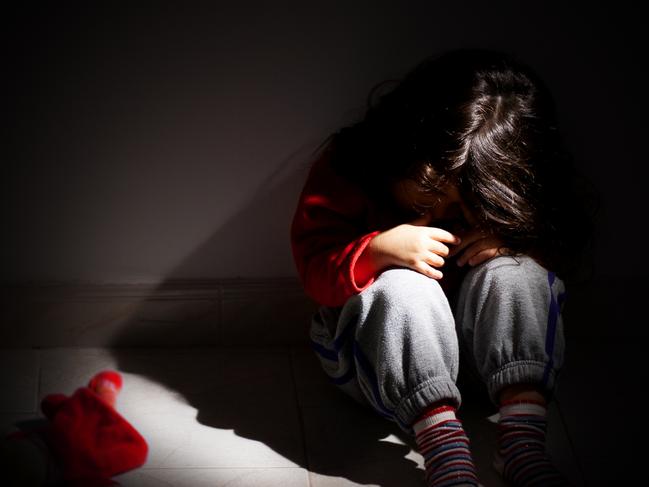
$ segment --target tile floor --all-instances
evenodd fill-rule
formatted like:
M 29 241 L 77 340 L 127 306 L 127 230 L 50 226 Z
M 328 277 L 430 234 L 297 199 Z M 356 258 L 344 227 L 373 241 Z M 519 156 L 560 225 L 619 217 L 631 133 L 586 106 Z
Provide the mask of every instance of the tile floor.
M 367 485 L 386 486 L 423 486 L 422 457 L 413 450 L 414 443 L 399 428 L 343 395 L 326 381 L 313 354 L 307 347 L 282 348 L 107 349 L 97 348 L 60 348 L 33 350 L 0 350 L 0 391 L 0 423 L 2 434 L 13 429 L 16 422 L 37 417 L 39 400 L 51 392 L 71 393 L 101 369 L 116 369 L 123 373 L 124 386 L 117 403 L 118 410 L 142 433 L 149 443 L 149 458 L 143 467 L 115 478 L 124 486 L 251 486 L 322 487 Z M 559 399 L 550 410 L 549 447 L 556 463 L 576 485 L 624 485 L 606 481 L 614 476 L 610 462 L 624 462 L 626 458 L 615 445 L 603 451 L 607 436 L 592 435 L 600 410 L 586 408 L 588 397 L 582 395 L 595 385 L 594 379 L 581 381 L 599 355 L 593 350 L 589 358 L 566 364 Z M 468 430 L 484 486 L 503 486 L 490 465 L 495 426 L 486 409 L 466 403 L 461 412 Z M 621 389 L 615 392 L 621 399 L 630 393 Z M 643 359 L 637 358 L 630 366 L 641 367 Z
M 38 416 L 37 405 L 43 396 L 52 392 L 71 393 L 100 369 L 116 369 L 124 374 L 124 388 L 119 398 L 118 409 L 146 438 L 150 447 L 148 461 L 142 468 L 116 478 L 124 486 L 176 485 L 181 486 L 221 485 L 244 486 L 332 486 L 377 485 L 385 486 L 422 485 L 422 459 L 413 449 L 414 444 L 394 425 L 376 416 L 337 391 L 325 380 L 311 351 L 305 347 L 287 349 L 98 349 L 94 348 L 25 350 L 4 350 L 0 356 L 2 370 L 13 372 L 3 374 L 0 418 L 3 432 L 11 430 L 16 422 Z M 472 436 L 485 485 L 502 485 L 489 465 L 489 444 L 493 439 L 493 423 L 478 411 L 467 408 L 465 421 Z M 568 440 L 554 409 L 552 442 L 563 456 L 560 463 L 572 468 Z

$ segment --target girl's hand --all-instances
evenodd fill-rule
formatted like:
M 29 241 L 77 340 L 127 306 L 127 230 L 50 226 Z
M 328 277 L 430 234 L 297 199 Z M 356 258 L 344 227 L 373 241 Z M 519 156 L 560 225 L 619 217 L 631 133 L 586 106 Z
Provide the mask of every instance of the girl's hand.
M 476 266 L 496 256 L 503 255 L 508 255 L 509 251 L 503 244 L 500 239 L 481 230 L 477 229 L 473 229 L 466 233 L 462 238 L 462 243 L 451 251 L 449 256 L 459 255 L 456 263 L 460 267 L 468 263 L 471 266 Z
M 445 263 L 444 257 L 449 256 L 450 250 L 446 244 L 459 245 L 460 238 L 443 229 L 421 225 L 427 222 L 423 218 L 410 224 L 399 225 L 374 237 L 368 246 L 369 253 L 376 269 L 381 270 L 391 266 L 398 266 L 410 268 L 433 279 L 440 279 L 444 276 L 439 270 Z

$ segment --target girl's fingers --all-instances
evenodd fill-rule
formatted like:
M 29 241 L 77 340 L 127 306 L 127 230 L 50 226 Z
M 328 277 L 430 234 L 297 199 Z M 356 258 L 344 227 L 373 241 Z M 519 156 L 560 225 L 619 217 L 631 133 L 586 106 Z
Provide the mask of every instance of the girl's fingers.
M 438 280 L 442 278 L 443 276 L 442 272 L 438 270 L 433 268 L 429 265 L 422 261 L 420 261 L 415 265 L 414 270 L 415 270 L 428 277 Z
M 435 253 L 430 252 L 425 261 L 427 264 L 433 267 L 441 267 L 444 265 L 445 261 L 443 258 Z
M 432 239 L 431 238 L 428 250 L 437 255 L 444 257 L 448 256 L 450 252 L 449 247 L 442 243 L 436 240 Z
M 461 240 L 458 236 L 454 235 L 447 231 L 440 228 L 434 227 L 429 227 L 429 237 L 434 240 L 439 242 L 443 242 L 450 243 L 458 246 L 461 242 Z

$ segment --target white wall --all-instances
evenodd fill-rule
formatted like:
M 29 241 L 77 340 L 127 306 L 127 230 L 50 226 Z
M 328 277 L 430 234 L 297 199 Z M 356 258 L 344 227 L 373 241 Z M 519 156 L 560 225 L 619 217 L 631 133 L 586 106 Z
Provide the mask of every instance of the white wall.
M 3 158 L 3 248 L 0 264 L 4 281 L 45 280 L 103 282 L 159 281 L 169 278 L 272 277 L 295 275 L 289 249 L 288 227 L 308 162 L 309 152 L 334 129 L 360 115 L 369 89 L 378 81 L 400 75 L 425 56 L 458 46 L 503 47 L 524 57 L 541 72 L 556 93 L 565 130 L 586 173 L 603 189 L 605 202 L 598 255 L 607 256 L 610 246 L 620 245 L 620 236 L 610 230 L 634 228 L 638 218 L 634 193 L 640 194 L 640 166 L 647 158 L 632 142 L 646 135 L 646 122 L 641 123 L 634 92 L 641 84 L 635 77 L 639 19 L 631 12 L 562 10 L 517 2 L 468 2 L 461 8 L 457 2 L 295 2 L 291 5 L 256 0 L 226 7 L 143 10 L 77 9 L 62 7 L 16 12 L 7 16 L 12 77 L 9 151 Z M 648 269 L 644 259 L 614 273 L 638 274 Z

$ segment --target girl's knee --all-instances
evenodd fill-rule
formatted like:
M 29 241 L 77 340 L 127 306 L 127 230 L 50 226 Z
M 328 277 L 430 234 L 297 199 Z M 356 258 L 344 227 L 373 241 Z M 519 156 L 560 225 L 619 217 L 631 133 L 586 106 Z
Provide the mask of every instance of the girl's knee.
M 447 298 L 438 282 L 413 270 L 398 268 L 384 271 L 371 286 L 360 294 L 361 305 L 365 313 L 379 319 L 369 320 L 390 323 L 389 327 L 423 326 L 428 327 L 434 324 L 441 328 L 454 328 L 454 318 Z
M 382 272 L 375 282 L 370 288 L 374 294 L 383 298 L 393 301 L 406 303 L 413 299 L 422 299 L 434 301 L 446 301 L 446 297 L 438 281 L 428 277 L 414 270 L 403 268 L 394 268 Z
M 501 256 L 493 258 L 475 267 L 468 272 L 463 283 L 464 288 L 487 288 L 496 292 L 502 292 L 512 296 L 519 292 L 527 292 L 533 288 L 544 289 L 548 288 L 549 271 L 536 262 L 532 257 L 525 256 Z

